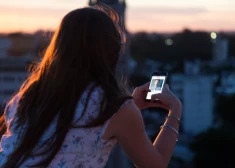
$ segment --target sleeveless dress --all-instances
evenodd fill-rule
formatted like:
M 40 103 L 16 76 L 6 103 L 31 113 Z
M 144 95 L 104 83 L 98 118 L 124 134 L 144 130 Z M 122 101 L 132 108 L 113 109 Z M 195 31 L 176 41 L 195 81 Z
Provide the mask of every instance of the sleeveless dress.
M 102 137 L 110 120 L 109 118 L 103 125 L 95 127 L 89 128 L 71 128 L 68 132 L 60 149 L 48 167 L 49 168 L 101 168 L 105 167 L 112 149 L 116 143 L 116 139 L 103 140 Z M 100 87 L 96 87 L 92 92 L 88 101 L 88 105 L 84 115 L 79 121 L 75 121 L 81 116 L 91 85 L 84 92 L 80 100 L 77 105 L 75 115 L 73 122 L 74 122 L 78 125 L 84 125 L 88 123 L 98 116 L 100 108 L 100 104 L 103 96 L 103 91 Z M 13 152 L 20 136 L 20 130 L 15 131 L 10 128 L 2 137 L 0 144 L 0 167 L 5 162 L 8 155 Z M 54 132 L 56 124 L 56 118 L 53 123 L 49 127 L 40 139 L 35 151 L 40 151 L 40 145 Z M 5 116 L 5 121 L 8 126 L 15 113 L 17 108 L 17 100 L 15 100 L 13 104 L 9 109 L 8 113 Z M 42 160 L 46 156 L 39 156 L 28 158 L 19 168 L 24 168 L 29 167 L 26 165 L 32 165 Z M 128 102 L 127 100 L 122 106 Z

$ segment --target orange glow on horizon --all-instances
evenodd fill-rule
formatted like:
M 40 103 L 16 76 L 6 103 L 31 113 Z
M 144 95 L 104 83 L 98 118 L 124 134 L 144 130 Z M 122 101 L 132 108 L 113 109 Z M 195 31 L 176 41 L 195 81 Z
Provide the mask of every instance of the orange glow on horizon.
M 155 8 L 127 8 L 126 20 L 126 24 L 128 31 L 133 32 L 143 31 L 150 32 L 174 32 L 181 31 L 186 28 L 193 30 L 212 31 L 235 31 L 235 28 L 233 16 L 235 15 L 235 11 L 206 11 L 199 8 L 192 8 L 193 13 L 183 8 L 176 9 L 172 8 L 166 8 L 163 10 L 159 10 L 162 8 L 153 9 Z M 0 4 L 0 18 L 1 22 L 0 29 L 0 33 L 23 32 L 27 32 L 32 33 L 39 30 L 55 30 L 59 24 L 60 21 L 66 13 L 67 13 L 73 8 L 62 8 L 64 9 L 56 8 L 39 8 L 35 7 L 27 8 L 18 7 L 2 6 Z

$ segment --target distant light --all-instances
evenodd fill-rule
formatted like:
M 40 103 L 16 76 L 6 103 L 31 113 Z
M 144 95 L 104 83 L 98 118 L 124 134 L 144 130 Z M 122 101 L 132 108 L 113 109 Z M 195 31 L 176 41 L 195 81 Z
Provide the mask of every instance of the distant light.
M 218 38 L 217 37 L 217 34 L 214 32 L 211 33 L 211 38 L 214 39 Z
M 166 39 L 165 42 L 165 44 L 171 46 L 169 45 L 173 45 L 173 40 L 171 39 Z

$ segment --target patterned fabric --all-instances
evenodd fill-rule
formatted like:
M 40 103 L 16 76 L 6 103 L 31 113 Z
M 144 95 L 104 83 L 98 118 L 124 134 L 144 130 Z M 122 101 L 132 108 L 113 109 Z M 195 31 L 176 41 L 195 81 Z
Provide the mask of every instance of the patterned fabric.
M 105 122 L 105 124 L 97 127 L 89 128 L 71 128 L 68 132 L 60 149 L 50 164 L 48 168 L 101 168 L 105 167 L 109 157 L 110 153 L 116 142 L 116 139 L 103 140 L 102 137 L 110 120 L 109 120 Z M 100 109 L 100 103 L 102 99 L 103 91 L 101 88 L 97 87 L 94 89 L 88 102 L 87 110 L 85 112 L 83 117 L 78 121 L 77 121 L 81 116 L 86 100 L 88 96 L 88 92 L 91 86 L 89 86 L 83 94 L 77 106 L 75 116 L 73 122 L 78 125 L 84 125 L 91 122 L 95 118 L 97 117 Z M 20 137 L 20 132 L 25 129 L 23 128 L 20 130 L 14 131 L 10 127 L 6 134 L 3 135 L 1 140 L 0 147 L 0 167 L 5 162 L 8 155 L 13 152 L 18 142 L 17 139 L 21 138 Z M 56 123 L 56 119 L 50 126 L 39 141 L 35 149 L 38 153 L 42 148 L 41 144 L 47 139 L 51 136 L 55 129 Z M 6 124 L 9 125 L 10 121 L 14 116 L 17 106 L 17 100 L 15 100 L 13 104 L 9 109 L 9 112 L 5 116 Z M 32 157 L 26 160 L 20 168 L 24 168 L 28 165 L 32 165 L 42 160 L 45 156 L 36 157 Z M 12 126 L 14 126 L 14 122 Z

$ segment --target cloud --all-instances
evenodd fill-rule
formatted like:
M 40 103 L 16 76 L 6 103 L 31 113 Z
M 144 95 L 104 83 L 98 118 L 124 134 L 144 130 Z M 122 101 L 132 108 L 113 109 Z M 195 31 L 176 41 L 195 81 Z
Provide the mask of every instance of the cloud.
M 223 11 L 216 11 L 208 10 L 202 7 L 173 7 L 165 6 L 149 7 L 145 7 L 127 6 L 127 13 L 126 22 L 127 26 L 130 31 L 138 31 L 142 30 L 147 31 L 179 31 L 186 27 L 196 30 L 196 29 L 205 30 L 233 30 L 234 28 L 233 23 L 235 12 Z M 69 6 L 62 5 L 52 6 L 42 7 L 44 6 L 27 7 L 0 5 L 0 19 L 3 24 L 0 26 L 0 30 L 9 31 L 21 30 L 28 31 L 33 31 L 39 29 L 52 29 L 56 28 L 58 24 L 64 15 L 73 9 L 80 6 L 73 5 Z M 70 0 L 73 2 L 74 0 Z
M 150 16 L 151 15 L 196 15 L 206 13 L 208 12 L 205 8 L 201 7 L 190 7 L 186 8 L 182 7 L 171 7 L 164 6 L 160 7 L 129 7 L 128 9 L 128 13 L 133 14 L 140 16 L 146 15 Z M 23 16 L 31 15 L 43 17 L 44 15 L 45 17 L 52 16 L 57 16 L 61 17 L 63 16 L 74 8 L 74 6 L 70 8 L 52 8 L 46 7 L 48 8 L 42 7 L 24 7 L 10 6 L 6 6 L 0 5 L 0 13 L 5 15 L 10 14 L 25 15 Z
M 167 6 L 155 7 L 130 7 L 132 6 L 128 7 L 129 13 L 141 14 L 145 15 L 154 14 L 175 15 L 196 15 L 206 13 L 208 12 L 206 8 L 200 7 L 171 7 Z M 73 9 L 77 7 L 74 6 L 69 8 L 52 8 L 46 7 L 48 8 L 40 7 L 24 7 L 10 6 L 6 6 L 0 5 L 0 13 L 15 13 L 27 15 L 30 14 L 36 15 L 39 14 L 42 16 L 46 16 L 51 14 L 55 15 L 59 15 L 59 16 L 63 15 Z M 62 1 L 64 0 L 60 0 Z
M 15 14 L 23 16 L 31 15 L 44 17 L 53 16 L 62 16 L 70 11 L 71 9 L 56 8 L 52 8 L 34 7 L 22 7 L 10 6 L 6 6 L 0 5 L 0 11 L 1 15 Z
M 209 11 L 205 8 L 201 7 L 173 7 L 163 6 L 161 7 L 131 7 L 129 12 L 133 13 L 144 14 L 144 15 L 155 14 L 173 15 L 196 15 L 206 13 Z

